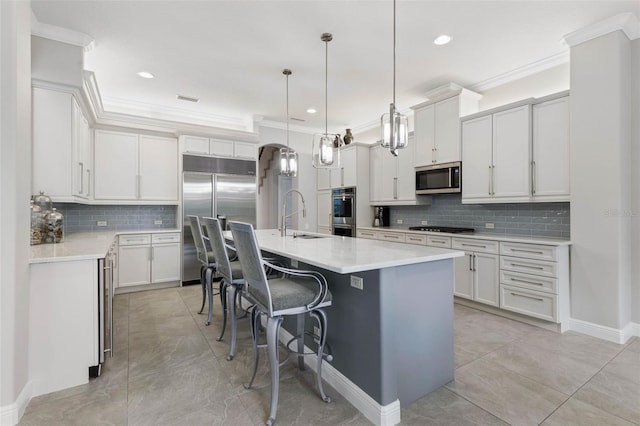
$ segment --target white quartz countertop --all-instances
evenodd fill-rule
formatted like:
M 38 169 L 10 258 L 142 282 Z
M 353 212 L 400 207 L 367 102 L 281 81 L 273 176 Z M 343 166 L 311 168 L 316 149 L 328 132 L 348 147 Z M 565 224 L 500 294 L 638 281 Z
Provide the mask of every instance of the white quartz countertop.
M 320 235 L 322 238 L 306 239 L 293 237 L 293 231 L 288 230 L 286 237 L 280 237 L 280 231 L 273 229 L 262 230 L 258 229 L 256 235 L 260 248 L 266 251 L 303 262 L 338 273 L 344 274 L 377 269 L 435 261 L 465 256 L 462 251 L 366 239 L 317 234 L 301 231 L 294 231 L 300 234 Z M 231 237 L 231 233 L 227 231 L 227 236 Z
M 181 232 L 176 229 L 164 229 L 162 230 L 116 231 L 80 232 L 67 234 L 64 238 L 64 242 L 56 244 L 43 244 L 31 246 L 31 253 L 29 263 L 44 263 L 83 260 L 104 258 L 116 236 L 120 235 Z
M 406 227 L 393 226 L 391 227 L 362 227 L 358 226 L 358 229 L 376 231 L 409 233 L 414 234 L 440 235 L 444 236 L 466 238 L 511 242 L 517 242 L 539 244 L 560 246 L 561 245 L 571 245 L 571 240 L 558 238 L 535 236 L 529 236 L 505 234 L 489 233 L 476 232 L 472 233 L 456 233 L 417 231 L 410 230 Z

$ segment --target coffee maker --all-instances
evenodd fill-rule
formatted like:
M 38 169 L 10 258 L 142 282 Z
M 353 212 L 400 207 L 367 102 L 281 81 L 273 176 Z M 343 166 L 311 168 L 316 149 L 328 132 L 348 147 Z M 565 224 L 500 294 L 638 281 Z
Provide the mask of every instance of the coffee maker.
M 373 227 L 385 227 L 389 226 L 390 222 L 390 211 L 389 207 L 376 206 L 374 209 L 374 214 Z

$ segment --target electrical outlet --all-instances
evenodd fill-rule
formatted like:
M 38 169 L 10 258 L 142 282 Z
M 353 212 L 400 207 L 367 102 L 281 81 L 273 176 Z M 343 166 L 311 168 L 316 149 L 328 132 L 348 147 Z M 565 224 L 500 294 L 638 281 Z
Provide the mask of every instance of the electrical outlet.
M 426 220 L 422 220 L 421 223 L 421 225 L 425 226 L 428 225 L 428 221 Z
M 363 290 L 363 278 L 352 275 L 350 277 L 350 286 L 360 290 Z
M 97 221 L 96 225 L 101 227 L 106 226 L 107 226 L 107 221 Z
M 158 219 L 154 220 L 154 225 L 162 225 L 162 221 L 161 219 Z
M 298 260 L 294 259 L 291 259 L 291 267 L 294 268 L 298 268 Z
M 485 228 L 488 229 L 494 229 L 495 227 L 493 223 L 485 223 Z
M 397 219 L 396 222 L 398 224 L 403 224 L 403 219 Z

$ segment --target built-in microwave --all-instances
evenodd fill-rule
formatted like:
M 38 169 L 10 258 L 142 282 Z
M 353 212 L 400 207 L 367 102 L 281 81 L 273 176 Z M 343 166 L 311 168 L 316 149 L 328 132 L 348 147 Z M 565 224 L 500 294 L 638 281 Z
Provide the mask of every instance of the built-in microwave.
M 461 162 L 453 162 L 419 167 L 416 168 L 416 175 L 415 179 L 416 187 L 416 194 L 422 195 L 427 194 L 452 193 L 457 193 L 461 192 Z

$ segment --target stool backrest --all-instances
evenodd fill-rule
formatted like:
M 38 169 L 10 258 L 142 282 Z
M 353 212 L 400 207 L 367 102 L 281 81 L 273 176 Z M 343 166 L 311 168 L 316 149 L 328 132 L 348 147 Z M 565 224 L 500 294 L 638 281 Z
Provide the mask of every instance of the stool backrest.
M 265 299 L 269 301 L 266 307 L 270 314 L 273 310 L 273 305 L 265 271 L 263 265 L 263 261 L 252 224 L 232 221 L 229 224 L 233 237 L 234 243 L 240 263 L 242 267 L 243 277 L 246 281 L 248 286 L 257 291 L 263 294 Z
M 220 221 L 215 218 L 203 217 L 202 222 L 206 228 L 213 254 L 217 264 L 217 272 L 221 273 L 229 284 L 233 281 L 231 266 L 225 245 L 225 241 L 222 232 Z
M 191 231 L 196 248 L 196 252 L 197 256 L 199 262 L 206 266 L 208 265 L 208 255 L 204 239 L 204 237 L 198 216 L 188 216 Z

